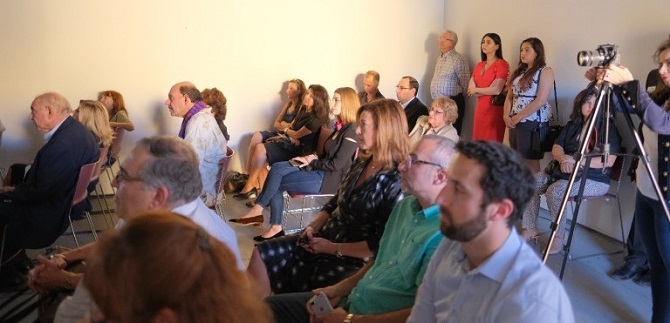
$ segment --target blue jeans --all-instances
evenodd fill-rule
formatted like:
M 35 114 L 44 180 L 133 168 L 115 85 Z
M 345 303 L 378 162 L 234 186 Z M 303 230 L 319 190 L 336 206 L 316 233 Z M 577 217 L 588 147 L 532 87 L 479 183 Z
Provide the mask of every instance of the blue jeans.
M 642 240 L 647 255 L 647 259 L 651 270 L 652 310 L 652 322 L 670 322 L 670 274 L 670 225 L 662 207 L 661 202 L 647 197 L 638 192 L 636 198 L 634 219 L 636 232 Z
M 319 194 L 325 172 L 323 171 L 306 171 L 291 165 L 286 161 L 273 164 L 264 184 L 263 189 L 257 198 L 255 203 L 265 207 L 270 204 L 270 223 L 274 225 L 280 225 L 282 222 L 282 215 L 284 207 L 283 191 L 291 191 L 309 194 Z

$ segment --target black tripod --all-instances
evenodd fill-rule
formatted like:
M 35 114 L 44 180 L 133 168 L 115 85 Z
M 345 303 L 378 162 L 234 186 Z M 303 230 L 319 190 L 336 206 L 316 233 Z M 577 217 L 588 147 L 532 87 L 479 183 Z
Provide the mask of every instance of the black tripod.
M 613 88 L 611 84 L 604 82 L 601 86 L 596 99 L 596 105 L 588 119 L 586 120 L 587 126 L 582 129 L 580 147 L 575 157 L 576 161 L 573 171 L 571 172 L 565 194 L 562 200 L 558 215 L 556 221 L 550 224 L 551 232 L 548 244 L 543 253 L 543 262 L 546 262 L 549 253 L 549 249 L 555 237 L 558 226 L 564 216 L 573 186 L 578 174 L 582 160 L 586 158 L 585 165 L 578 193 L 574 199 L 575 203 L 572 222 L 570 228 L 567 242 L 564 248 L 564 255 L 559 276 L 562 279 L 571 244 L 586 183 L 587 178 L 586 173 L 590 166 L 592 157 L 601 156 L 605 163 L 610 155 L 610 146 L 607 140 L 610 129 L 610 106 L 612 95 L 616 95 L 618 100 L 623 105 L 625 101 L 617 89 Z M 639 152 L 639 159 L 644 165 L 650 178 L 659 201 L 665 201 L 650 165 L 650 164 L 640 136 L 636 129 L 630 116 L 626 110 L 623 114 L 626 121 L 628 129 L 634 139 Z M 597 125 L 598 116 L 602 116 L 604 129 L 604 140 L 601 151 L 595 154 L 587 154 L 588 145 L 593 131 Z M 670 215 L 666 203 L 662 203 L 666 216 L 670 222 Z M 604 106 L 605 111 L 602 111 Z

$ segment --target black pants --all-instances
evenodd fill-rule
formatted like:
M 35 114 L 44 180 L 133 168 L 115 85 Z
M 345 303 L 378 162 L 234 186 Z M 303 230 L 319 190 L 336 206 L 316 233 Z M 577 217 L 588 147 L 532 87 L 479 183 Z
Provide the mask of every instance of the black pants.
M 455 96 L 451 96 L 450 98 L 456 102 L 458 113 L 458 117 L 456 121 L 453 123 L 454 127 L 457 131 L 459 136 L 462 136 L 462 132 L 461 130 L 464 117 L 465 109 L 465 99 L 463 94 L 462 93 Z
M 277 323 L 288 322 L 309 322 L 309 316 L 305 307 L 310 298 L 313 296 L 311 292 L 303 292 L 299 293 L 294 293 L 280 294 L 267 297 L 265 300 L 270 307 Z
M 647 256 L 642 242 L 640 238 L 640 233 L 636 231 L 635 223 L 635 219 L 633 219 L 628 236 L 626 242 L 628 253 L 624 260 L 628 263 L 629 262 L 641 266 L 647 266 Z

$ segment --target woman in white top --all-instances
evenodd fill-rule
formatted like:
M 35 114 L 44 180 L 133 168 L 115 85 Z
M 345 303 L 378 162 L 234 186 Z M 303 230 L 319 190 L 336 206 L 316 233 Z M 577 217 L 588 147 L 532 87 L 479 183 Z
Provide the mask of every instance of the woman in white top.
M 447 97 L 439 97 L 433 101 L 430 107 L 428 116 L 420 116 L 415 126 L 409 134 L 410 146 L 414 146 L 421 138 L 423 136 L 427 134 L 432 134 L 445 137 L 457 142 L 459 141 L 459 137 L 457 131 L 453 125 L 458 117 L 457 105 L 453 100 Z
M 509 89 L 505 103 L 503 116 L 506 126 L 510 129 L 509 134 L 510 146 L 521 154 L 532 171 L 536 173 L 540 171 L 540 160 L 544 157 L 544 153 L 539 149 L 533 149 L 533 132 L 541 125 L 546 127 L 551 115 L 551 109 L 547 101 L 551 91 L 554 80 L 554 71 L 546 65 L 543 45 L 539 38 L 526 38 L 520 45 L 520 58 L 518 67 L 511 76 L 507 85 Z

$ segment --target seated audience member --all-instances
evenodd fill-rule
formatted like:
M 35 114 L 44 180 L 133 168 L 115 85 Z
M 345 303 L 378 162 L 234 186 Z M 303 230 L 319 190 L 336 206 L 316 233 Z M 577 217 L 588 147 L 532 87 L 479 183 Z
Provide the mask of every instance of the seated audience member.
M 335 91 L 331 108 L 331 114 L 337 117 L 336 129 L 325 142 L 321 157 L 314 154 L 293 158 L 293 162 L 298 163 L 299 166 L 294 166 L 288 162 L 278 162 L 272 166 L 263 189 L 255 202 L 250 201 L 246 204 L 252 207 L 251 210 L 237 219 L 230 219 L 231 222 L 246 225 L 263 223 L 262 209 L 270 204 L 271 210 L 270 218 L 271 228 L 263 234 L 254 238 L 255 242 L 285 235 L 281 224 L 284 205 L 283 191 L 293 191 L 308 194 L 334 194 L 351 166 L 355 152 L 358 146 L 355 130 L 356 112 L 360 106 L 355 90 L 348 88 L 340 88 Z
M 545 195 L 548 209 L 552 219 L 555 221 L 558 215 L 562 201 L 566 193 L 569 178 L 575 166 L 574 154 L 579 151 L 582 131 L 595 105 L 597 92 L 593 89 L 585 89 L 576 96 L 570 120 L 562 130 L 552 148 L 552 155 L 555 160 L 550 163 L 556 167 L 542 171 L 535 175 L 536 181 L 536 191 L 522 216 L 522 235 L 526 241 L 533 239 L 539 234 L 536 226 L 540 205 L 540 193 Z M 602 158 L 596 156 L 592 158 L 586 174 L 586 181 L 583 196 L 600 196 L 605 194 L 609 191 L 610 183 L 610 169 L 618 156 L 610 154 L 606 163 L 602 164 Z M 549 253 L 554 254 L 559 252 L 563 249 L 569 230 L 564 218 L 560 224 L 552 244 L 549 248 Z M 602 151 L 605 138 L 603 125 L 599 122 L 593 132 L 587 153 L 595 154 Z M 609 130 L 609 136 L 607 140 L 612 154 L 619 152 L 621 139 L 616 127 L 612 126 Z M 576 196 L 581 184 L 582 170 L 580 170 L 579 175 L 575 181 L 569 196 Z M 614 125 L 613 119 L 611 125 Z
M 288 100 L 282 107 L 279 113 L 276 117 L 273 126 L 273 130 L 260 131 L 255 133 L 252 137 L 250 143 L 246 167 L 247 175 L 251 172 L 252 157 L 257 145 L 264 143 L 268 139 L 272 137 L 277 136 L 280 132 L 284 132 L 291 127 L 303 103 L 304 96 L 307 94 L 308 90 L 303 81 L 299 79 L 293 79 L 289 81 L 285 92 Z
M 424 135 L 432 134 L 445 137 L 455 142 L 459 142 L 459 136 L 453 124 L 458 117 L 457 107 L 456 103 L 452 99 L 445 97 L 440 97 L 433 101 L 427 116 L 421 116 L 419 117 L 415 126 L 410 132 L 409 137 L 410 146 L 415 145 Z
M 226 156 L 227 146 L 227 141 L 220 129 L 210 109 L 202 99 L 200 91 L 191 82 L 182 82 L 174 85 L 171 89 L 165 102 L 172 116 L 183 118 L 179 135 L 192 145 L 198 155 L 202 184 L 202 197 L 208 207 L 213 207 L 217 201 L 216 184 L 218 177 L 220 160 Z
M 428 108 L 415 96 L 418 94 L 419 84 L 415 78 L 410 76 L 403 76 L 396 86 L 396 95 L 398 100 L 404 109 L 407 119 L 408 125 L 408 129 L 414 129 L 416 123 L 419 117 L 428 115 Z
M 370 70 L 365 73 L 363 80 L 363 90 L 358 93 L 359 100 L 361 105 L 380 99 L 384 99 L 385 98 L 378 89 L 379 84 L 380 80 L 380 75 L 377 71 Z
M 134 131 L 134 125 L 128 116 L 123 97 L 119 92 L 109 90 L 107 91 L 98 92 L 98 99 L 106 108 L 108 112 L 110 124 L 115 134 L 116 141 L 113 145 L 120 145 L 123 135 L 123 131 Z M 114 147 L 110 147 L 107 164 L 110 166 L 115 163 L 118 158 L 118 151 L 121 149 L 114 149 Z
M 413 305 L 416 293 L 432 255 L 442 239 L 439 229 L 439 208 L 434 204 L 438 195 L 447 182 L 445 170 L 454 154 L 454 142 L 446 138 L 433 135 L 427 135 L 421 139 L 404 162 L 398 166 L 402 179 L 402 186 L 406 193 L 411 193 L 394 207 L 384 230 L 377 256 L 355 274 L 334 285 L 313 290 L 312 292 L 286 294 L 271 296 L 266 299 L 274 311 L 277 322 L 309 322 L 310 318 L 305 305 L 312 295 L 324 292 L 330 299 L 333 306 L 342 305 L 320 319 L 330 322 L 377 320 L 387 322 L 405 322 Z
M 108 113 L 104 106 L 101 102 L 90 100 L 81 100 L 79 105 L 73 114 L 73 117 L 90 130 L 95 137 L 100 148 L 107 147 L 111 145 L 114 135 L 112 128 L 109 121 Z
M 224 122 L 226 117 L 227 111 L 227 100 L 225 96 L 221 91 L 216 88 L 206 89 L 202 91 L 202 96 L 203 100 L 206 104 L 212 108 L 212 113 L 222 133 L 227 142 L 230 138 L 227 127 Z
M 68 224 L 67 215 L 81 166 L 98 161 L 99 151 L 96 139 L 87 128 L 70 116 L 72 110 L 68 101 L 58 93 L 45 93 L 35 98 L 31 105 L 30 119 L 38 130 L 43 133 L 46 142 L 36 155 L 23 181 L 16 186 L 5 186 L 0 189 L 0 225 L 5 227 L 4 247 L 0 275 L 0 288 L 12 288 L 22 283 L 28 260 L 24 248 L 37 249 L 48 247 L 64 232 Z
M 170 210 L 192 220 L 203 227 L 213 236 L 228 246 L 234 253 L 237 265 L 240 269 L 244 268 L 239 251 L 235 232 L 213 211 L 205 206 L 199 196 L 202 189 L 197 155 L 191 145 L 182 139 L 171 136 L 159 136 L 140 140 L 123 161 L 112 185 L 116 187 L 116 214 L 123 221 L 132 219 L 147 211 L 161 209 Z M 76 289 L 74 296 L 62 303 L 57 314 L 57 321 L 77 321 L 88 307 L 88 294 L 79 283 L 81 275 L 66 271 L 68 265 L 84 259 L 89 255 L 95 243 L 91 244 L 56 255 L 50 260 L 38 256 L 40 264 L 31 272 L 29 286 L 34 290 L 41 293 L 63 289 Z
M 271 322 L 271 315 L 267 306 L 254 297 L 248 277 L 234 265 L 235 256 L 226 245 L 213 238 L 200 226 L 189 220 L 168 212 L 164 211 L 142 215 L 131 220 L 120 230 L 104 237 L 97 245 L 91 257 L 87 259 L 88 265 L 84 283 L 90 290 L 99 311 L 94 310 L 91 314 L 92 319 L 102 319 L 117 322 Z
M 267 175 L 267 166 L 282 161 L 286 161 L 294 157 L 305 155 L 315 151 L 319 128 L 328 122 L 329 99 L 326 89 L 320 85 L 310 85 L 307 93 L 304 97 L 302 106 L 292 125 L 279 135 L 267 139 L 265 143 L 256 146 L 253 153 L 249 178 L 246 184 L 238 194 L 232 196 L 237 199 L 256 198 L 264 183 Z
M 397 166 L 407 155 L 406 119 L 399 104 L 394 100 L 381 99 L 363 106 L 357 111 L 357 129 L 360 157 L 349 170 L 336 194 L 319 212 L 301 234 L 281 237 L 258 243 L 253 251 L 247 271 L 259 282 L 261 296 L 268 296 L 272 291 L 276 294 L 291 292 L 307 291 L 336 283 L 356 272 L 365 265 L 365 260 L 376 255 L 384 227 L 393 207 L 402 196 Z
M 440 206 L 440 228 L 445 237 L 432 257 L 422 283 L 419 288 L 415 304 L 407 322 L 575 322 L 570 301 L 561 283 L 550 269 L 543 265 L 537 254 L 516 232 L 513 225 L 520 217 L 533 192 L 534 182 L 533 176 L 521 157 L 511 149 L 496 142 L 477 141 L 473 142 L 459 142 L 456 146 L 456 153 L 447 171 L 447 184 L 436 201 Z

